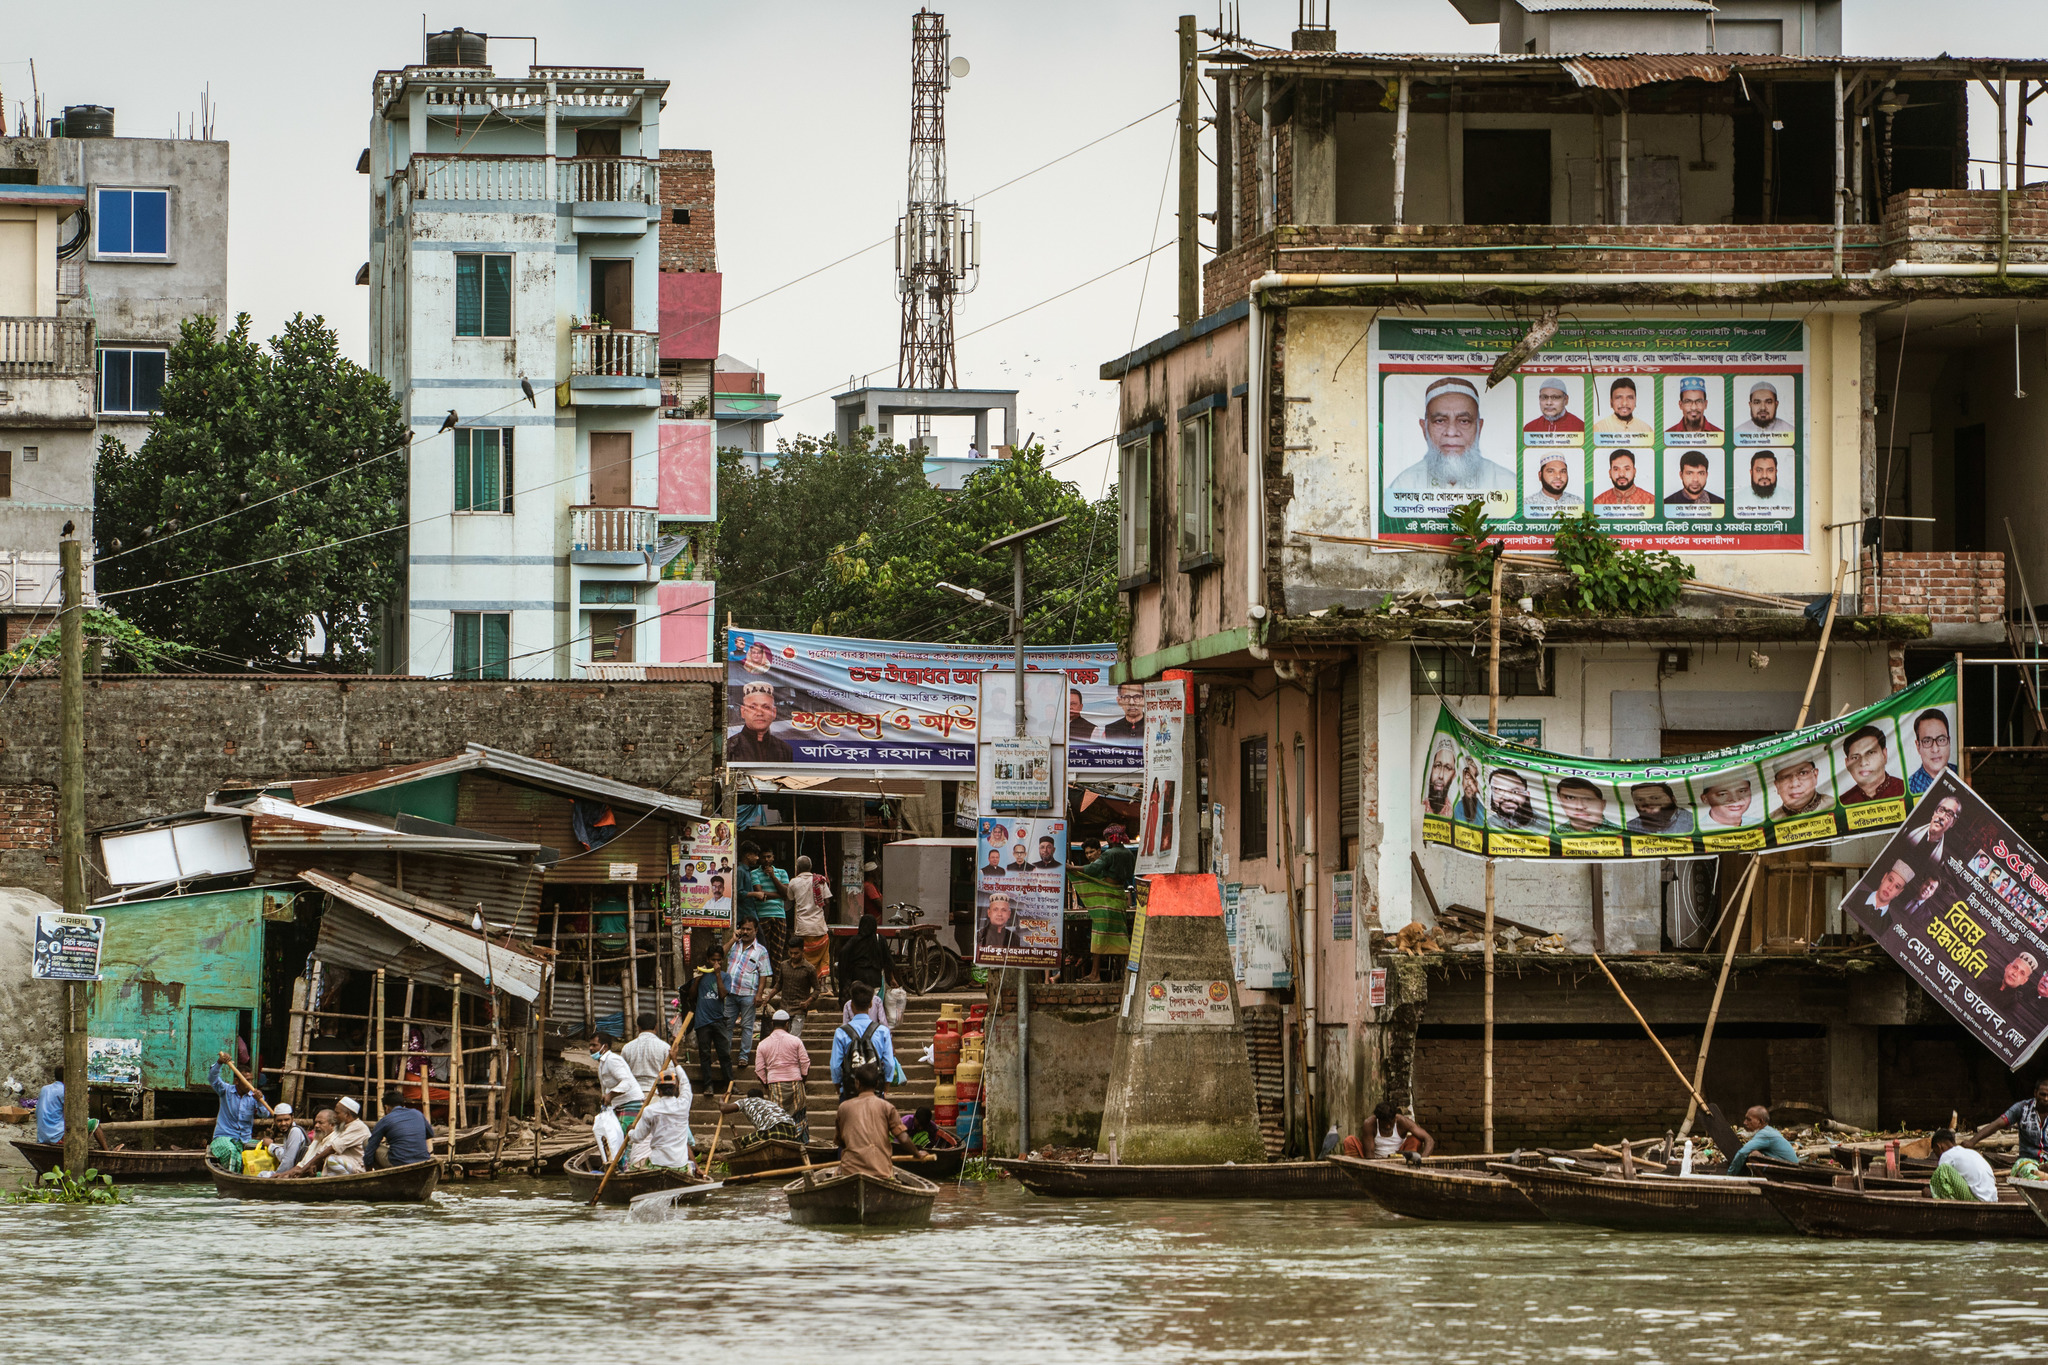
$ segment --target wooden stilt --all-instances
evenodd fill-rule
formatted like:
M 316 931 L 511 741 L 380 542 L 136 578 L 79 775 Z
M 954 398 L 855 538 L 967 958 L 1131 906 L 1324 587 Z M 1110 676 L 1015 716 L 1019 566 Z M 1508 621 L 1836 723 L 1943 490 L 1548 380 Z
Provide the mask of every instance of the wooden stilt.
M 294 979 L 291 997 L 291 1013 L 287 1029 L 285 1056 L 285 1067 L 292 1067 L 296 1058 L 303 1065 L 305 1035 L 310 1025 L 307 1018 L 309 981 L 307 976 L 301 975 Z M 302 1106 L 302 1083 L 295 1077 L 287 1076 L 283 1081 L 282 1096 L 297 1112 Z M 146 1099 L 146 1104 L 153 1104 L 153 1097 Z
M 459 972 L 452 977 L 451 1002 L 451 1033 L 449 1043 L 449 1089 L 450 1099 L 449 1122 L 449 1154 L 453 1156 L 455 1134 L 464 1127 L 466 1120 L 466 1097 L 464 1085 L 462 978 Z
M 375 972 L 372 1029 L 375 1041 L 375 1060 L 374 1093 L 371 1097 L 377 1117 L 382 1117 L 386 1067 L 385 1022 L 386 1015 L 385 998 L 386 974 L 382 967 Z

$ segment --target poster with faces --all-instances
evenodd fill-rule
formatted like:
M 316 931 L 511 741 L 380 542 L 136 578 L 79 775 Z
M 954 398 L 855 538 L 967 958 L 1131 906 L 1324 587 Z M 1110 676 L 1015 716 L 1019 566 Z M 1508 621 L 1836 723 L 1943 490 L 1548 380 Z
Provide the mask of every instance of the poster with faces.
M 1653 452 L 1643 449 L 1618 448 L 1592 452 L 1594 494 L 1592 504 L 1595 515 L 1603 521 L 1648 520 L 1657 514 L 1654 486 L 1655 463 Z
M 1733 382 L 1733 398 L 1737 420 L 1733 430 L 1736 446 L 1793 446 L 1798 415 L 1795 411 L 1797 391 L 1795 377 L 1786 375 L 1736 375 Z
M 1735 831 L 1760 824 L 1766 813 L 1761 776 L 1755 769 L 1744 767 L 1693 780 L 1688 784 L 1692 787 L 1698 834 L 1706 835 Z
M 1583 375 L 1528 375 L 1523 379 L 1522 444 L 1529 447 L 1583 445 L 1587 431 L 1586 406 L 1587 382 Z
M 1594 445 L 1603 447 L 1622 446 L 1648 447 L 1653 444 L 1655 436 L 1656 380 L 1654 376 L 1630 374 L 1616 375 L 1600 374 L 1592 377 L 1598 416 L 1593 425 Z
M 1718 448 L 1677 447 L 1665 449 L 1661 454 L 1664 492 L 1660 510 L 1667 519 L 1719 519 L 1725 514 L 1725 452 Z
M 1672 375 L 1661 378 L 1663 443 L 1668 446 L 1718 446 L 1725 443 L 1727 426 L 1724 408 L 1726 381 L 1722 375 Z
M 1736 450 L 1731 460 L 1731 507 L 1733 517 L 1748 520 L 1788 519 L 1796 513 L 1798 493 L 1798 453 L 1789 447 L 1775 446 L 1763 448 L 1749 447 Z
M 1523 457 L 1522 515 L 1526 520 L 1581 515 L 1585 505 L 1585 452 L 1578 448 L 1539 448 L 1525 449 Z

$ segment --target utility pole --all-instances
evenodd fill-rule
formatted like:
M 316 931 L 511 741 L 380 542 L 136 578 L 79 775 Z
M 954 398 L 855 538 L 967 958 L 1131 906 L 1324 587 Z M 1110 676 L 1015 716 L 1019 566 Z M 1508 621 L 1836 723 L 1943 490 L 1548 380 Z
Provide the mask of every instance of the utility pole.
M 84 650 L 82 568 L 82 541 L 68 537 L 60 542 L 61 588 L 60 637 L 61 720 L 60 729 L 59 813 L 63 908 L 67 914 L 82 915 L 88 912 L 84 882 L 83 668 Z M 88 1157 L 88 1118 L 86 982 L 65 982 L 64 1077 L 65 1081 L 63 1163 L 75 1178 L 83 1179 Z
M 1494 1152 L 1495 968 L 1495 861 L 1489 848 L 1485 864 L 1483 963 L 1484 976 L 1483 1035 L 1482 1153 Z M 1490 654 L 1488 736 L 1498 736 L 1500 645 L 1505 542 L 1496 541 L 1490 599 Z
M 1186 329 L 1201 317 L 1198 266 L 1198 139 L 1196 21 L 1194 15 L 1181 15 L 1178 23 L 1180 92 L 1179 125 L 1178 273 L 1179 277 L 1178 325 Z

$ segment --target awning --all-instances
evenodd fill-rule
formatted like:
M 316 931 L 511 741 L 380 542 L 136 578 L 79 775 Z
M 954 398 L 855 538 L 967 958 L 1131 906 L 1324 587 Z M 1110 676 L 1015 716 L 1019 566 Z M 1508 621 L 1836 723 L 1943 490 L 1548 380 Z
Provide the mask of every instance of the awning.
M 550 969 L 542 959 L 499 943 L 487 943 L 482 935 L 407 907 L 363 884 L 367 879 L 346 881 L 310 868 L 300 875 L 304 881 L 345 905 L 331 907 L 323 918 L 316 954 L 323 960 L 371 972 L 380 968 L 418 979 L 452 985 L 457 970 L 464 976 L 466 986 L 479 989 L 486 982 L 526 1002 L 536 1001 Z

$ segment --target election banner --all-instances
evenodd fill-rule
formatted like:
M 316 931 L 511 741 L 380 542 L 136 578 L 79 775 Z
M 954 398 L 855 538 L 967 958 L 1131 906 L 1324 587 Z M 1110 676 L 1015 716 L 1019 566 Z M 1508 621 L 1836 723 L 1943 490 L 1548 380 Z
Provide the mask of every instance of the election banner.
M 1181 679 L 1142 685 L 1144 716 L 1144 775 L 1141 840 L 1135 863 L 1135 875 L 1146 876 L 1173 872 L 1178 862 L 1179 808 L 1185 786 L 1182 749 L 1186 723 L 1187 683 Z
M 1058 968 L 1061 962 L 1065 885 L 1066 822 L 1062 819 L 1033 819 L 989 815 L 978 822 L 974 962 L 976 966 Z
M 734 628 L 728 632 L 727 763 L 733 767 L 803 773 L 881 773 L 932 780 L 971 778 L 975 773 L 979 682 L 982 673 L 1014 667 L 1012 648 L 865 640 Z M 1066 770 L 1078 777 L 1135 776 L 1143 770 L 1142 687 L 1109 682 L 1117 652 L 1114 644 L 1027 648 L 1026 669 L 1067 675 Z
M 2048 863 L 1951 771 L 1928 786 L 1913 817 L 1888 842 L 1844 900 L 1843 909 L 1924 989 L 2012 1069 L 2029 1062 L 2048 1032 Z
M 1382 319 L 1372 329 L 1375 531 L 1383 539 L 1449 544 L 1451 510 L 1477 497 L 1510 551 L 1547 553 L 1556 521 L 1590 514 L 1627 548 L 1722 554 L 1804 550 L 1809 535 L 1807 341 L 1803 322 L 1765 320 L 1627 320 L 1568 322 L 1504 382 L 1489 388 L 1490 368 L 1528 329 L 1516 321 Z
M 1641 762 L 1606 762 L 1539 750 L 1489 735 L 1442 705 L 1420 781 L 1424 840 L 1475 856 L 1592 861 L 1697 857 L 1818 845 L 1896 828 L 1949 766 L 1956 739 L 1957 685 L 1952 665 L 1864 709 L 1821 724 L 1716 751 Z
M 688 823 L 687 842 L 670 846 L 675 869 L 673 887 L 677 921 L 687 927 L 731 928 L 737 873 L 734 822 L 723 818 Z
M 41 912 L 36 915 L 32 953 L 32 978 L 44 980 L 95 982 L 100 980 L 100 961 L 106 921 L 103 917 L 55 912 Z

